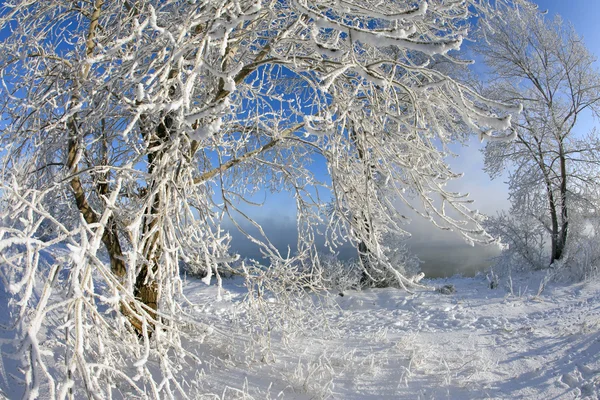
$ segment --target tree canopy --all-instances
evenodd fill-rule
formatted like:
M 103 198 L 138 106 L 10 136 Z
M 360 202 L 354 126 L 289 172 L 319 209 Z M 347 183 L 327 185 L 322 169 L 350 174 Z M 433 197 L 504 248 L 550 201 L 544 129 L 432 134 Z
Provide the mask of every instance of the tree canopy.
M 114 379 L 123 379 L 125 367 L 138 370 L 137 380 L 127 380 L 132 392 L 157 397 L 186 395 L 176 381 L 177 362 L 168 356 L 171 349 L 186 354 L 181 345 L 181 295 L 180 262 L 202 264 L 210 274 L 235 260 L 224 220 L 244 231 L 240 218 L 249 220 L 259 234 L 246 233 L 274 265 L 311 262 L 315 256 L 315 236 L 324 231 L 330 246 L 347 240 L 366 249 L 375 266 L 392 271 L 401 286 L 415 283 L 392 266 L 381 238 L 388 232 L 402 232 L 398 200 L 413 208 L 412 196 L 421 206 L 415 210 L 441 228 L 459 231 L 467 240 L 487 243 L 493 240 L 481 227 L 479 213 L 469 210 L 466 196 L 446 190 L 445 183 L 457 177 L 444 160 L 445 145 L 472 132 L 490 140 L 514 138 L 510 119 L 520 106 L 487 99 L 454 77 L 451 70 L 466 63 L 457 53 L 476 18 L 493 18 L 502 2 L 482 0 L 454 1 L 309 1 L 305 0 L 249 1 L 140 0 L 48 1 L 11 0 L 0 8 L 0 76 L 2 83 L 0 141 L 2 158 L 0 247 L 2 251 L 2 278 L 15 303 L 15 326 L 20 326 L 20 349 L 25 369 L 26 397 L 36 397 L 42 384 L 49 384 L 51 397 L 63 397 L 75 387 L 88 393 L 109 393 Z M 294 192 L 299 238 L 297 255 L 281 254 L 239 205 L 264 188 Z M 46 318 L 58 315 L 65 320 L 65 370 L 50 371 L 38 334 Z M 318 183 L 309 166 L 314 157 L 325 159 L 330 180 Z M 124 342 L 138 361 L 121 367 Z M 324 202 L 314 187 L 323 185 L 332 198 Z M 162 375 L 158 380 L 149 360 L 157 361 Z

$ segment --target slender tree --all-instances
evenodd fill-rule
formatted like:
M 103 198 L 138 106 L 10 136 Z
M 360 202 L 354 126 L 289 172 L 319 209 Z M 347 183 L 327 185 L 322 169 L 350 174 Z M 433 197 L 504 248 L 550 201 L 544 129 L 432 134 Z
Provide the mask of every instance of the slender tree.
M 550 263 L 563 258 L 570 228 L 571 212 L 576 208 L 587 207 L 576 203 L 586 202 L 584 195 L 597 181 L 598 152 L 600 143 L 595 132 L 584 136 L 577 128 L 577 123 L 585 112 L 597 113 L 600 105 L 600 76 L 594 65 L 595 60 L 571 26 L 567 25 L 557 16 L 551 21 L 535 11 L 523 10 L 518 14 L 508 13 L 504 18 L 491 21 L 485 32 L 485 39 L 478 48 L 494 75 L 498 77 L 491 88 L 492 93 L 505 101 L 519 101 L 525 106 L 517 124 L 516 139 L 509 143 L 488 143 L 485 151 L 487 172 L 496 177 L 508 164 L 514 168 L 509 176 L 512 205 L 511 213 L 519 218 L 530 217 L 545 228 L 551 239 Z M 588 200 L 587 208 L 594 207 Z

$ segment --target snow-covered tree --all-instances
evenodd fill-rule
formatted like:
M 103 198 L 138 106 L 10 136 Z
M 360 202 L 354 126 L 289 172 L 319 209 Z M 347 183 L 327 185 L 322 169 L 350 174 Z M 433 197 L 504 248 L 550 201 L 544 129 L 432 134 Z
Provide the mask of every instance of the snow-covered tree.
M 551 21 L 537 11 L 522 10 L 518 13 L 508 13 L 504 18 L 490 21 L 485 32 L 486 40 L 482 40 L 479 48 L 496 79 L 490 89 L 493 96 L 508 101 L 517 101 L 523 104 L 524 110 L 516 124 L 516 140 L 503 143 L 489 143 L 485 150 L 486 169 L 493 176 L 499 175 L 506 167 L 510 167 L 509 182 L 513 219 L 502 217 L 496 220 L 499 229 L 523 232 L 523 221 L 529 221 L 528 238 L 506 237 L 515 250 L 524 254 L 542 246 L 540 239 L 523 247 L 523 243 L 535 237 L 542 238 L 537 232 L 541 226 L 547 233 L 551 244 L 550 264 L 563 257 L 574 213 L 590 216 L 597 208 L 597 199 L 589 196 L 598 182 L 600 161 L 600 140 L 595 131 L 585 134 L 578 129 L 577 123 L 585 112 L 596 114 L 600 108 L 600 75 L 593 64 L 595 60 L 571 26 L 564 24 L 558 16 Z
M 289 190 L 296 196 L 300 262 L 309 262 L 315 251 L 314 239 L 323 226 L 331 247 L 346 240 L 362 246 L 379 267 L 395 271 L 380 244 L 385 233 L 402 230 L 397 204 L 411 196 L 423 203 L 418 212 L 443 229 L 455 229 L 469 241 L 492 242 L 481 226 L 479 214 L 468 209 L 468 199 L 443 187 L 456 176 L 444 162 L 445 144 L 474 131 L 491 139 L 512 137 L 510 118 L 516 107 L 488 100 L 433 65 L 440 61 L 460 65 L 466 62 L 456 58 L 473 16 L 493 17 L 500 2 L 483 0 L 371 1 L 243 0 L 239 1 L 151 0 L 36 1 L 8 0 L 0 8 L 1 149 L 2 158 L 0 243 L 3 286 L 13 299 L 13 325 L 18 333 L 18 355 L 23 359 L 25 398 L 35 398 L 43 386 L 51 397 L 79 396 L 108 397 L 113 390 L 157 398 L 189 396 L 177 378 L 181 361 L 196 359 L 183 349 L 181 323 L 193 322 L 183 310 L 179 262 L 194 263 L 213 271 L 235 259 L 223 221 L 233 224 L 258 245 L 274 265 L 291 265 L 239 205 L 261 190 Z M 311 170 L 311 160 L 326 160 L 330 181 L 318 182 Z M 396 272 L 400 286 L 415 282 Z M 47 349 L 63 352 L 57 365 Z M 47 332 L 45 326 L 61 326 Z

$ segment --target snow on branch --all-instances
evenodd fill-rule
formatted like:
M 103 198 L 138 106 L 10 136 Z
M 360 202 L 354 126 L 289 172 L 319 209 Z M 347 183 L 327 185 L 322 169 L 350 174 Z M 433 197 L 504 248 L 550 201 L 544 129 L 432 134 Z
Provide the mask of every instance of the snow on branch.
M 441 228 L 455 230 L 472 242 L 493 242 L 463 195 L 444 189 L 447 182 L 458 177 L 445 162 L 446 144 L 470 134 L 511 139 L 518 106 L 489 100 L 464 83 L 460 49 L 464 39 L 472 34 L 465 28 L 476 12 L 479 22 L 496 16 L 500 1 L 475 0 L 457 1 L 284 0 L 275 2 L 248 0 L 216 2 L 95 0 L 90 2 L 15 0 L 0 6 L 0 31 L 6 32 L 0 50 L 0 76 L 2 80 L 0 139 L 0 275 L 14 300 L 12 319 L 23 375 L 25 397 L 35 397 L 43 389 L 50 398 L 83 397 L 197 398 L 201 395 L 181 386 L 181 374 L 201 361 L 189 349 L 203 340 L 193 332 L 200 324 L 185 305 L 180 267 L 192 268 L 219 283 L 221 269 L 233 269 L 238 256 L 231 248 L 235 229 L 259 248 L 274 270 L 255 274 L 299 283 L 297 265 L 314 265 L 319 234 L 332 249 L 348 241 L 354 245 L 366 278 L 392 277 L 400 288 L 417 287 L 419 279 L 396 267 L 399 252 L 386 238 L 403 236 L 408 217 L 398 203 L 406 204 Z M 298 255 L 284 254 L 247 210 L 270 191 L 289 191 L 295 203 Z M 64 363 L 55 364 L 51 352 Z

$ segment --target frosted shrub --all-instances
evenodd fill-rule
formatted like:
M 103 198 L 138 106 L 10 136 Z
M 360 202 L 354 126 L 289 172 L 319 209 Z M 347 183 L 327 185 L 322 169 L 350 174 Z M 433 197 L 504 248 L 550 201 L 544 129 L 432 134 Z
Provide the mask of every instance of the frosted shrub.
M 408 278 L 410 282 L 417 284 L 422 277 L 420 274 L 420 261 L 418 257 L 410 252 L 405 244 L 398 244 L 394 247 L 386 248 L 385 253 L 388 262 L 377 266 L 370 264 L 366 271 L 367 280 L 363 274 L 363 284 L 375 287 L 403 287 L 403 282 L 400 276 L 404 276 Z
M 490 233 L 494 234 L 501 238 L 506 247 L 496 259 L 492 270 L 502 278 L 510 277 L 511 274 L 545 269 L 550 268 L 548 272 L 548 279 L 562 279 L 572 281 L 576 281 L 592 279 L 598 276 L 600 264 L 600 251 L 597 234 L 600 230 L 599 224 L 596 217 L 583 218 L 574 216 L 571 221 L 571 228 L 569 238 L 562 259 L 549 263 L 550 256 L 549 235 L 541 226 L 531 223 L 526 219 L 517 220 L 502 213 L 496 217 L 492 217 L 486 223 L 486 227 Z
M 244 305 L 253 330 L 252 335 L 264 357 L 273 357 L 268 348 L 269 336 L 275 332 L 283 337 L 284 341 L 291 337 L 320 329 L 326 324 L 322 314 L 322 308 L 330 306 L 326 300 L 327 294 L 323 279 L 304 267 L 302 261 L 295 257 L 290 259 L 277 262 L 272 261 L 268 266 L 255 261 L 241 262 L 240 266 L 241 272 L 245 279 L 245 285 L 247 293 Z
M 594 217 L 577 221 L 573 224 L 574 228 L 571 233 L 568 244 L 566 248 L 566 254 L 561 263 L 556 263 L 557 277 L 576 281 L 597 279 L 600 275 L 600 247 L 598 244 L 600 229 L 600 221 Z
M 339 291 L 364 287 L 402 287 L 402 281 L 399 276 L 406 277 L 415 284 L 419 282 L 420 260 L 415 255 L 411 254 L 403 244 L 396 248 L 387 252 L 386 262 L 376 266 L 372 262 L 365 268 L 360 259 L 341 260 L 335 255 L 321 255 L 315 259 L 314 265 L 311 269 L 311 280 L 328 289 Z
M 349 289 L 356 289 L 360 287 L 363 270 L 361 264 L 356 260 L 341 260 L 335 255 L 321 255 L 315 264 L 312 273 L 312 279 L 321 281 L 324 287 L 328 289 L 342 292 Z
M 331 360 L 329 354 L 323 353 L 314 360 L 307 360 L 299 359 L 295 367 L 289 366 L 285 367 L 287 371 L 283 373 L 284 378 L 289 382 L 294 392 L 308 395 L 312 399 L 320 399 L 322 400 L 330 398 L 333 394 L 333 382 L 335 375 L 335 371 L 331 364 Z
M 516 272 L 530 270 L 539 270 L 547 267 L 550 257 L 549 249 L 547 244 L 548 234 L 540 224 L 527 218 L 514 218 L 506 213 L 502 212 L 496 216 L 488 218 L 485 223 L 486 230 L 500 239 L 504 247 L 502 252 L 495 260 L 494 271 L 502 276 L 506 275 L 511 271 Z

